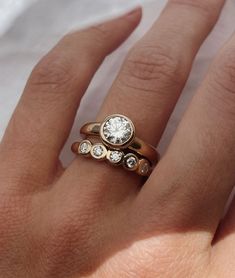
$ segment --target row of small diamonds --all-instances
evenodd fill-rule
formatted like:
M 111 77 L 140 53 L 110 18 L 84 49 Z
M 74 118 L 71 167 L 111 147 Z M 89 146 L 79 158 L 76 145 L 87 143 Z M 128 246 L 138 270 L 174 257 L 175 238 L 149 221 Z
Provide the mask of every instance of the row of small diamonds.
M 139 174 L 144 176 L 148 175 L 149 172 L 151 167 L 149 162 L 147 161 L 149 160 L 143 159 L 139 160 L 139 159 L 136 155 L 132 153 L 124 154 L 124 152 L 117 150 L 108 150 L 104 145 L 100 143 L 92 144 L 91 141 L 87 140 L 83 140 L 79 145 L 78 149 L 78 153 L 85 156 L 89 156 L 90 155 L 97 160 L 105 160 L 107 159 L 111 164 L 116 165 L 121 165 L 121 164 L 127 169 L 131 171 L 136 171 L 137 169 Z

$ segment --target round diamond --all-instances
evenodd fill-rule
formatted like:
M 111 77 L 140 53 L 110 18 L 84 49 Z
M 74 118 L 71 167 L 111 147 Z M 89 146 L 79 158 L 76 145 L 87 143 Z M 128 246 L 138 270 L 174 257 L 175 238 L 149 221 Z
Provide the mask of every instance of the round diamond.
M 124 154 L 122 153 L 124 152 L 116 151 L 110 151 L 108 155 L 108 160 L 112 163 L 117 164 L 121 162 Z
M 91 142 L 87 140 L 85 140 L 81 142 L 79 146 L 79 152 L 84 155 L 90 154 L 89 153 L 91 149 L 91 145 L 92 146 Z
M 137 161 L 135 157 L 129 157 L 126 161 L 126 163 L 127 167 L 131 169 L 135 167 L 137 163 Z
M 102 156 L 102 155 L 104 151 L 102 147 L 100 146 L 95 146 L 93 150 L 93 154 L 96 154 L 94 155 L 98 157 Z
M 151 167 L 149 162 L 146 160 L 142 160 L 139 167 L 140 167 L 139 170 L 140 174 L 144 176 L 148 175 Z
M 91 152 L 91 154 L 94 158 L 99 160 L 100 159 L 104 159 L 107 153 L 107 150 L 105 146 L 101 144 L 96 144 L 92 147 Z
M 129 119 L 124 116 L 118 115 L 113 115 L 115 116 L 110 116 L 104 123 L 102 126 L 101 135 L 105 142 L 112 145 L 117 145 L 121 146 L 124 145 L 130 141 L 133 136 L 134 132 L 134 127 L 132 123 Z
M 124 159 L 124 167 L 128 169 L 128 170 L 135 171 L 138 167 L 138 162 L 139 162 L 137 157 L 133 154 L 127 154 Z

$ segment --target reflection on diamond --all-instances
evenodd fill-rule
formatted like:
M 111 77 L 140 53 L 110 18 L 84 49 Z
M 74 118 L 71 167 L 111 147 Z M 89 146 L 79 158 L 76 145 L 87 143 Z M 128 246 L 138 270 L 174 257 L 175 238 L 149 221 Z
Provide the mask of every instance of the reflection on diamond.
M 136 155 L 129 153 L 131 154 L 127 154 L 124 158 L 124 167 L 128 169 L 128 170 L 135 171 L 138 167 L 139 160 L 138 159 Z
M 126 163 L 127 167 L 131 169 L 135 167 L 137 163 L 137 161 L 135 157 L 129 157 L 126 161 Z
M 92 157 L 96 158 L 94 159 L 102 160 L 104 159 L 107 153 L 107 150 L 105 146 L 99 143 L 97 144 L 96 144 L 92 147 L 91 152 Z
M 118 151 L 110 151 L 108 158 L 108 160 L 112 163 L 116 164 L 121 162 L 122 159 L 124 154 L 122 153 L 124 152 Z
M 145 176 L 148 175 L 149 172 L 151 167 L 149 162 L 147 160 L 143 160 L 141 164 L 140 163 L 140 168 L 139 170 L 141 175 Z
M 85 140 L 81 142 L 79 146 L 79 152 L 84 155 L 90 154 L 89 153 L 91 149 L 91 145 L 92 146 L 91 142 L 87 140 Z
M 103 148 L 100 146 L 95 146 L 93 150 L 93 154 L 98 157 L 102 156 L 102 155 L 104 152 Z
M 131 123 L 126 117 L 122 116 L 113 116 L 106 121 L 103 127 L 103 134 L 106 141 L 111 144 L 117 145 L 122 145 L 128 142 L 131 138 L 133 134 L 133 128 Z

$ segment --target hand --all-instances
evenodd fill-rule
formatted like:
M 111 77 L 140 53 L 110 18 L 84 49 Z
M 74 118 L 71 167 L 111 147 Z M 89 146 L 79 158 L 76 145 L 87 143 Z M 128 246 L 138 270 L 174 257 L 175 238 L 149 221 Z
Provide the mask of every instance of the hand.
M 67 35 L 34 69 L 0 146 L 0 277 L 34 278 L 103 277 L 111 278 L 160 277 L 186 277 L 235 277 L 234 253 L 235 245 L 235 206 L 233 205 L 218 229 L 224 208 L 235 182 L 235 36 L 228 42 L 215 59 L 204 81 L 192 101 L 166 153 L 148 180 L 144 184 L 142 179 L 122 169 L 81 157 L 76 158 L 67 169 L 62 169 L 58 156 L 69 134 L 80 101 L 96 71 L 106 56 L 123 42 L 140 22 L 141 11 L 137 10 L 131 14 L 97 27 Z M 157 145 L 187 79 L 196 53 L 216 22 L 223 5 L 224 0 L 171 0 L 154 26 L 131 50 L 97 118 L 102 121 L 109 114 L 120 113 L 128 116 L 134 121 L 139 137 L 152 144 Z

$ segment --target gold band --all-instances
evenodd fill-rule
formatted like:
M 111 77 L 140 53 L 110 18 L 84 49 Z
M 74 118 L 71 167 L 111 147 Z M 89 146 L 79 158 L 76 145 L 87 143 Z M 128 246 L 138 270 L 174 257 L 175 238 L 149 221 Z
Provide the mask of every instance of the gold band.
M 146 158 L 154 165 L 159 161 L 159 155 L 157 151 L 154 147 L 149 144 L 146 143 L 142 140 L 136 137 L 135 136 L 133 140 L 128 147 L 131 150 Z M 89 136 L 93 136 L 97 137 L 100 136 L 100 131 L 102 123 L 96 122 L 90 122 L 92 123 L 88 123 L 83 126 L 80 131 L 82 135 L 83 134 Z
M 132 121 L 126 116 L 118 114 L 108 116 L 103 122 L 93 122 L 85 124 L 80 130 L 81 134 L 86 135 L 87 138 L 81 142 L 75 142 L 72 146 L 72 151 L 77 154 L 87 157 L 91 157 L 98 161 L 107 161 L 114 166 L 122 165 L 124 169 L 134 172 L 142 176 L 149 176 L 160 157 L 156 149 L 142 140 L 136 137 L 136 130 Z M 93 142 L 89 141 L 89 137 L 93 137 Z
M 139 157 L 131 152 L 125 153 L 119 150 L 118 151 L 114 150 L 109 150 L 104 144 L 100 143 L 93 143 L 89 140 L 86 139 L 81 142 L 77 142 L 73 143 L 71 149 L 75 154 L 80 155 L 86 157 L 90 157 L 98 161 L 106 161 L 115 166 L 123 166 L 123 168 L 129 171 L 134 172 L 141 176 L 147 177 L 152 173 L 152 168 L 149 161 L 143 157 Z

